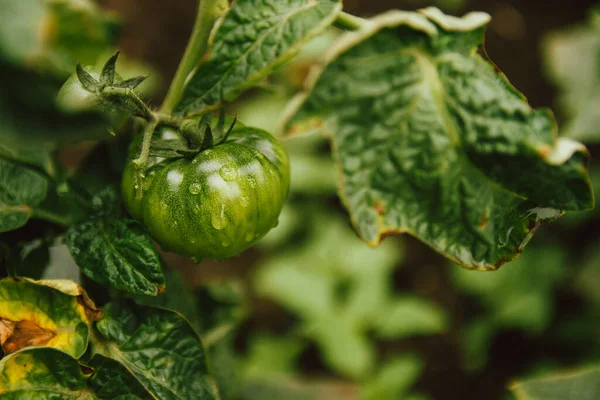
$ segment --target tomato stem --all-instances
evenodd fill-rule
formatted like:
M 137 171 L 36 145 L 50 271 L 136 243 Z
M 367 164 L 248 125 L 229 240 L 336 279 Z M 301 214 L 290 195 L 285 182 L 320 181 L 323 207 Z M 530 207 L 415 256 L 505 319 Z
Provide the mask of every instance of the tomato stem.
M 136 176 L 135 188 L 136 190 L 136 198 L 138 201 L 142 199 L 143 189 L 142 184 L 150 151 L 152 135 L 158 125 L 159 121 L 153 114 L 152 119 L 147 123 L 144 129 L 142 145 L 140 156 L 135 160 L 133 162 L 135 166 L 138 170 Z
M 44 209 L 39 208 L 35 208 L 32 213 L 32 217 L 50 222 L 63 227 L 67 228 L 72 225 L 76 222 L 71 218 L 61 215 L 55 213 Z
M 341 29 L 354 31 L 359 29 L 363 26 L 370 22 L 368 20 L 355 16 L 345 12 L 341 12 L 338 16 L 334 23 L 337 27 Z
M 202 0 L 199 5 L 196 19 L 192 34 L 178 68 L 169 88 L 167 95 L 160 109 L 161 113 L 171 113 L 181 99 L 186 79 L 190 73 L 197 65 L 206 52 L 211 31 L 216 21 L 225 11 L 228 7 L 228 0 Z

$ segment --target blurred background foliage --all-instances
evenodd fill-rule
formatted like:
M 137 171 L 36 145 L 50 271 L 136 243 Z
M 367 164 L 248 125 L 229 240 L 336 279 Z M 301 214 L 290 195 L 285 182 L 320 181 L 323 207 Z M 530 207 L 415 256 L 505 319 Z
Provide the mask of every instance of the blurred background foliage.
M 600 355 L 600 212 L 567 215 L 558 225 L 544 228 L 530 243 L 521 258 L 493 273 L 469 271 L 451 264 L 412 237 L 389 237 L 378 249 L 371 249 L 356 237 L 335 193 L 337 175 L 326 140 L 315 135 L 282 139 L 291 156 L 292 178 L 290 195 L 277 227 L 255 248 L 226 262 L 205 261 L 199 265 L 171 253 L 162 254 L 168 265 L 166 293 L 155 298 L 135 297 L 135 301 L 178 310 L 190 321 L 210 349 L 212 370 L 219 383 L 223 399 L 353 399 L 376 400 L 417 399 L 509 399 L 508 385 L 516 379 L 541 377 L 552 371 L 598 365 Z M 99 0 L 106 13 L 94 8 L 62 9 L 63 1 L 0 0 L 0 156 L 12 158 L 19 147 L 20 160 L 53 174 L 54 150 L 59 148 L 58 159 L 91 192 L 119 179 L 128 139 L 123 133 L 98 145 L 90 141 L 73 143 L 82 137 L 108 138 L 105 119 L 94 112 L 72 115 L 60 110 L 53 100 L 58 89 L 78 60 L 93 65 L 119 47 L 127 55 L 118 70 L 126 78 L 144 71 L 154 73 L 142 91 L 157 106 L 179 61 L 193 22 L 196 0 Z M 391 8 L 413 9 L 434 4 L 453 15 L 473 10 L 489 11 L 493 18 L 487 37 L 487 52 L 534 106 L 554 107 L 562 128 L 561 133 L 585 142 L 593 155 L 600 153 L 600 13 L 591 0 L 534 2 L 522 0 L 346 0 L 345 10 L 365 17 Z M 21 230 L 0 236 L 0 256 L 9 275 L 80 280 L 99 303 L 123 294 L 107 291 L 81 278 L 62 241 L 60 227 L 34 220 Z M 341 32 L 334 28 L 305 47 L 296 59 L 227 109 L 244 123 L 280 134 L 279 120 L 289 98 L 300 89 L 308 70 Z M 515 385 L 517 398 L 548 398 L 538 393 L 578 392 L 597 383 L 597 370 L 591 370 L 573 380 L 549 379 Z M 597 194 L 600 190 L 600 164 L 593 160 L 589 166 Z M 82 32 L 93 45 L 80 43 Z M 72 31 L 61 30 L 61 26 L 78 26 Z

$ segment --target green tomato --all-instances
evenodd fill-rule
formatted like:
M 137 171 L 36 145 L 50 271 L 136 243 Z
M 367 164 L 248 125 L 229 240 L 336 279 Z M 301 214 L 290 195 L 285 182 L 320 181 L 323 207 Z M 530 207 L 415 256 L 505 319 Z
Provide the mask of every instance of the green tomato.
M 199 260 L 203 258 L 223 259 L 237 255 L 254 244 L 276 225 L 289 189 L 289 161 L 284 149 L 274 137 L 259 128 L 236 127 L 227 140 L 221 144 L 201 152 L 193 158 L 165 159 L 155 157 L 150 159 L 149 168 L 143 181 L 143 195 L 140 201 L 136 199 L 135 179 L 136 169 L 132 162 L 139 154 L 139 141 L 133 141 L 130 151 L 130 158 L 125 170 L 122 183 L 122 191 L 126 207 L 133 216 L 145 226 L 153 238 L 165 249 Z M 172 129 L 162 127 L 154 135 L 164 139 L 179 137 Z

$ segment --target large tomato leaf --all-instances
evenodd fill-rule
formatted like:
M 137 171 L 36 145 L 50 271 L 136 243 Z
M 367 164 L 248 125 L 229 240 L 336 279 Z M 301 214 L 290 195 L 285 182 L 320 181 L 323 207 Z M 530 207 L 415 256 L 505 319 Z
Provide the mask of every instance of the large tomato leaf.
M 366 22 L 360 30 L 344 35 L 328 55 L 323 65 L 312 73 L 307 91 L 291 102 L 287 127 L 291 133 L 318 129 L 330 136 L 341 175 L 340 194 L 361 237 L 375 247 L 386 234 L 409 233 L 461 265 L 484 270 L 496 268 L 516 258 L 541 223 L 555 220 L 566 210 L 585 210 L 593 207 L 593 196 L 587 174 L 588 153 L 583 145 L 566 138 L 556 139 L 556 124 L 549 110 L 533 110 L 518 91 L 478 52 L 489 17 L 486 13 L 472 13 L 460 19 L 443 15 L 438 9 L 430 8 L 417 12 L 389 12 Z
M 13 278 L 0 279 L 0 343 L 5 354 L 9 354 L 29 346 L 44 346 L 56 348 L 77 358 L 81 356 L 87 348 L 90 324 L 101 316 L 101 313 L 87 296 L 84 291 L 75 284 L 62 281 L 40 281 L 36 282 L 25 279 Z
M 48 181 L 43 175 L 34 170 L 13 162 L 0 158 L 0 232 L 5 232 L 16 229 L 24 225 L 35 213 L 36 207 L 43 201 L 46 196 L 48 188 Z
M 212 378 L 209 373 L 204 349 L 200 340 L 188 322 L 176 312 L 155 308 L 138 306 L 130 302 L 110 302 L 104 309 L 106 315 L 96 325 L 99 335 L 92 347 L 93 351 L 118 361 L 125 366 L 150 393 L 159 399 L 212 400 L 219 398 Z
M 196 114 L 218 106 L 223 101 L 231 101 L 249 88 L 259 83 L 275 69 L 291 59 L 301 47 L 332 24 L 342 7 L 340 0 L 237 0 L 219 22 L 210 44 L 207 57 L 192 74 L 179 104 L 176 109 L 179 113 Z
M 557 375 L 528 380 L 519 381 L 512 385 L 511 389 L 515 396 L 519 400 L 595 400 L 600 398 L 600 367 L 596 367 L 580 371 L 566 374 L 564 373 Z
M 104 285 L 136 294 L 155 296 L 164 291 L 165 284 L 161 260 L 154 246 L 151 238 L 141 225 L 132 219 L 118 216 L 99 216 L 90 218 L 71 227 L 66 234 L 66 243 L 69 248 L 71 255 L 84 274 L 91 279 Z
M 38 348 L 25 349 L 10 355 L 0 361 L 0 398 L 20 400 L 33 399 L 114 399 L 123 400 L 148 399 L 152 398 L 129 372 L 116 361 L 107 359 L 101 356 L 94 356 L 89 365 L 92 369 L 82 366 L 78 361 L 67 354 L 53 348 L 44 347 Z

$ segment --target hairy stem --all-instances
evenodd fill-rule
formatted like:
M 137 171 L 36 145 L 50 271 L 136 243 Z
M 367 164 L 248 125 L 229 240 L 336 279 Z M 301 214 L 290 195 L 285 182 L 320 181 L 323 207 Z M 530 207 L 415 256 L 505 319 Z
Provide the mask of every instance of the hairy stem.
M 334 25 L 341 29 L 350 30 L 354 31 L 359 29 L 368 22 L 368 20 L 349 14 L 345 12 L 341 12 L 334 23 Z
M 199 5 L 196 19 L 192 34 L 173 80 L 170 86 L 166 97 L 160 109 L 161 113 L 171 113 L 181 98 L 183 91 L 186 78 L 199 62 L 207 50 L 209 37 L 212 29 L 216 21 L 228 7 L 228 0 L 201 0 Z

